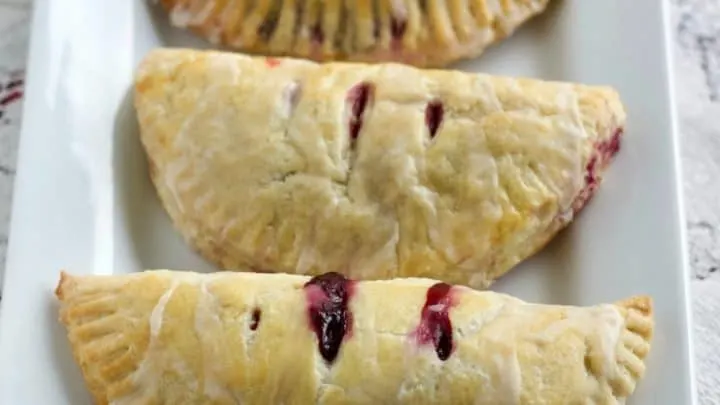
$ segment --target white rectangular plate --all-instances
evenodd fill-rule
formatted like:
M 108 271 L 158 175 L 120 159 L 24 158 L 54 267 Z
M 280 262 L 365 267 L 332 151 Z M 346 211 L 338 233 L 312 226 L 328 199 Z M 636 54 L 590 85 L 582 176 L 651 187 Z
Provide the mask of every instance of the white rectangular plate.
M 160 46 L 206 46 L 201 40 L 169 27 L 163 14 L 143 0 L 107 1 L 87 0 L 37 1 L 35 7 L 29 74 L 0 328 L 0 404 L 26 405 L 87 404 L 91 403 L 57 317 L 57 307 L 53 294 L 61 267 L 76 273 L 113 274 L 156 268 L 213 270 L 211 266 L 191 251 L 172 227 L 150 184 L 131 101 L 131 84 L 134 67 L 149 49 Z M 571 226 L 543 251 L 501 280 L 495 288 L 531 301 L 581 305 L 612 301 L 634 294 L 650 294 L 655 300 L 657 327 L 646 375 L 629 404 L 691 404 L 693 399 L 683 224 L 677 148 L 669 82 L 666 11 L 658 0 L 598 0 L 556 1 L 549 11 L 479 59 L 459 64 L 460 69 L 616 86 L 626 104 L 629 120 L 624 145 L 597 196 Z

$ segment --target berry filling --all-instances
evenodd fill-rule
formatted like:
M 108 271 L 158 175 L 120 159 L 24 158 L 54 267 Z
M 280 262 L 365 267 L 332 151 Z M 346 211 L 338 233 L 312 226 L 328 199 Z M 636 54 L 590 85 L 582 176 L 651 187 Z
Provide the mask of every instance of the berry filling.
M 274 68 L 280 65 L 281 63 L 281 61 L 279 59 L 271 57 L 267 57 L 265 60 L 267 66 L 271 68 Z
M 363 114 L 372 96 L 373 90 L 371 84 L 363 82 L 351 88 L 346 97 L 346 101 L 350 106 L 350 110 L 351 112 L 348 125 L 349 125 L 349 137 L 354 141 L 359 135 L 363 122 Z
M 324 41 L 324 33 L 322 29 L 321 25 L 318 21 L 318 23 L 314 25 L 311 29 L 310 36 L 312 42 L 316 44 L 322 44 Z
M 354 291 L 354 282 L 335 272 L 331 272 L 314 277 L 304 285 L 308 306 L 307 310 L 311 329 L 316 333 L 318 341 L 318 349 L 323 358 L 329 363 L 333 362 L 339 352 L 343 339 L 351 333 L 352 323 L 352 314 L 349 310 L 348 303 Z
M 395 40 L 401 40 L 406 30 L 407 24 L 406 19 L 394 16 L 391 19 L 391 26 L 390 26 L 392 38 Z
M 435 136 L 438 129 L 442 122 L 444 114 L 444 110 L 443 105 L 440 101 L 434 100 L 429 103 L 426 107 L 425 114 L 425 122 L 430 134 L 431 139 Z
M 609 139 L 597 143 L 593 152 L 586 166 L 585 179 L 585 185 L 573 202 L 572 208 L 575 213 L 579 212 L 587 203 L 594 194 L 598 187 L 601 181 L 600 172 L 607 166 L 614 156 L 619 151 L 621 138 L 623 132 L 623 128 L 618 128 Z
M 250 328 L 253 332 L 254 331 L 256 330 L 259 324 L 261 317 L 261 311 L 259 308 L 255 308 L 252 313 L 252 316 L 250 324 Z
M 449 310 L 454 304 L 452 294 L 452 286 L 445 283 L 436 283 L 427 290 L 426 300 L 421 313 L 421 321 L 414 333 L 416 339 L 419 345 L 432 344 L 440 360 L 447 360 L 451 354 L 453 349 L 453 337 L 452 326 L 449 314 Z
M 391 41 L 391 48 L 396 51 L 402 48 L 402 39 L 407 27 L 407 23 L 406 19 L 398 17 L 393 16 L 390 23 Z

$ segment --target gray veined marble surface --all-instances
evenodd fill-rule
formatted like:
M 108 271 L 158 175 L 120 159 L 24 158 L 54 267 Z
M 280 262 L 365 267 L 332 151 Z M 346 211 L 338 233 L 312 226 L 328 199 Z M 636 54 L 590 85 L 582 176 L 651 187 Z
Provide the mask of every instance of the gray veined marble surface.
M 30 10 L 29 1 L 13 0 L 0 0 L 0 278 L 4 267 L 8 237 L 8 225 L 10 214 L 13 181 L 16 163 L 16 154 L 21 115 L 21 101 L 22 97 L 24 72 L 27 52 Z
M 675 81 L 684 173 L 684 185 L 691 266 L 697 379 L 701 405 L 720 403 L 720 0 L 666 0 L 672 3 L 674 40 Z M 27 53 L 31 0 L 0 0 L 0 281 L 4 265 L 8 236 L 7 230 L 11 204 L 12 184 L 15 172 L 19 127 L 22 114 L 21 107 L 24 73 Z
M 692 288 L 696 361 L 696 371 L 700 404 L 720 404 L 720 270 L 720 175 L 720 0 L 672 0 L 673 10 L 675 81 L 684 173 L 685 206 L 687 219 L 690 262 L 693 273 Z

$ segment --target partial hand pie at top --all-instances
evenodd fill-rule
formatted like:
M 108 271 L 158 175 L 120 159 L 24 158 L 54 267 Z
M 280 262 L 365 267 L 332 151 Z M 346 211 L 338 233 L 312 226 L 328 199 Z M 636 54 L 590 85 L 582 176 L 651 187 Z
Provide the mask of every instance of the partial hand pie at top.
M 439 279 L 451 283 L 483 287 L 540 248 L 580 210 L 597 189 L 603 170 L 618 149 L 626 114 L 614 89 L 447 71 L 425 71 L 403 65 L 317 64 L 309 61 L 255 57 L 227 53 L 180 50 L 156 50 L 139 67 L 136 84 L 136 102 L 143 143 L 149 156 L 151 175 L 163 203 L 179 230 L 203 255 L 227 270 L 249 266 L 255 269 L 314 274 L 334 269 L 358 280 L 415 276 Z
M 509 35 L 528 19 L 544 10 L 549 0 L 480 0 L 458 1 L 414 0 L 352 0 L 348 1 L 328 0 L 299 0 L 285 1 L 273 0 L 161 0 L 161 4 L 170 12 L 170 22 L 177 26 L 192 29 L 215 43 L 250 52 L 301 57 L 318 60 L 399 61 L 420 66 L 441 66 L 462 58 L 477 56 L 489 45 Z

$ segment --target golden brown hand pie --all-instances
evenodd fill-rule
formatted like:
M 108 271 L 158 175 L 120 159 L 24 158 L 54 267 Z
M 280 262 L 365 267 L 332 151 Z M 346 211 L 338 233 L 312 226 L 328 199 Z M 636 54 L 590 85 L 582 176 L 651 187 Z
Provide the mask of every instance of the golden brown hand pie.
M 149 157 L 151 177 L 172 220 L 190 244 L 223 269 L 244 268 L 306 274 L 335 270 L 358 280 L 418 276 L 482 288 L 543 246 L 582 208 L 598 187 L 603 171 L 618 148 L 626 117 L 617 93 L 609 88 L 445 71 L 421 70 L 404 65 L 320 64 L 302 60 L 250 57 L 238 54 L 184 50 L 158 50 L 151 53 L 138 69 L 135 100 L 143 143 Z
M 302 57 L 317 60 L 350 60 L 372 62 L 395 61 L 422 66 L 442 66 L 459 59 L 477 56 L 488 46 L 508 36 L 528 19 L 544 10 L 549 0 L 285 0 L 160 0 L 168 12 L 173 25 L 195 31 L 214 43 L 247 52 Z
M 334 272 L 315 277 L 280 274 L 233 273 L 202 274 L 164 271 L 151 271 L 121 276 L 72 276 L 63 274 L 56 292 L 61 301 L 60 318 L 66 326 L 74 354 L 97 404 L 171 404 L 175 405 L 226 404 L 369 404 L 472 404 L 495 405 L 522 404 L 623 404 L 643 375 L 653 327 L 651 303 L 648 297 L 636 297 L 618 303 L 586 307 L 571 307 L 530 304 L 503 294 L 483 292 L 426 279 L 401 279 L 355 283 Z

